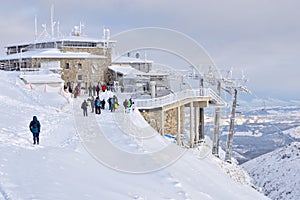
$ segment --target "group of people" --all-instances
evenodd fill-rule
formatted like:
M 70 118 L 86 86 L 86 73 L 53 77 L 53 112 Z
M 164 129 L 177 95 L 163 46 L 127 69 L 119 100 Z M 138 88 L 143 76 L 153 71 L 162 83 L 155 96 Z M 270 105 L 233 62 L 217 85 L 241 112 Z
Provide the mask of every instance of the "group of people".
M 91 96 L 99 96 L 99 93 L 101 89 L 103 93 L 104 92 L 106 92 L 104 91 L 109 90 L 113 91 L 113 87 L 109 85 L 108 86 L 104 84 L 100 87 L 99 84 L 98 85 L 94 86 L 96 85 L 91 86 L 93 85 L 89 85 L 88 90 L 88 95 Z
M 87 111 L 89 106 L 88 101 L 90 102 L 91 112 L 92 113 L 94 113 L 95 110 L 95 114 L 101 114 L 101 110 L 104 110 L 105 108 L 106 103 L 109 103 L 108 104 L 108 110 L 112 111 L 110 112 L 115 112 L 116 109 L 118 109 L 119 105 L 118 99 L 115 94 L 113 96 L 108 98 L 106 102 L 105 99 L 100 99 L 98 95 L 94 100 L 94 97 L 93 96 L 83 101 L 83 103 L 81 105 L 81 109 L 83 109 L 83 116 L 88 116 L 88 112 Z M 134 102 L 132 98 L 128 98 L 130 99 L 125 99 L 123 102 L 125 113 L 129 113 L 132 111 L 134 111 Z
M 100 85 L 99 84 L 95 85 L 90 84 L 86 89 L 88 89 L 84 92 L 88 93 L 89 97 L 94 96 L 99 96 L 100 91 L 102 90 L 104 93 L 107 90 L 114 91 L 114 87 L 113 86 L 108 84 L 109 85 L 104 84 Z M 72 90 L 72 88 L 71 84 L 65 85 L 64 88 L 65 91 L 71 93 L 75 99 L 76 98 L 81 95 L 81 86 L 79 82 Z
M 81 103 L 81 107 L 83 111 L 83 116 L 88 116 L 88 114 L 87 110 L 89 106 L 88 102 L 89 100 L 92 111 L 91 109 L 92 114 L 95 111 L 96 114 L 101 114 L 101 109 L 105 110 L 105 105 L 106 103 L 104 99 L 102 100 L 101 101 L 98 95 L 95 100 L 93 96 L 87 100 L 84 100 L 82 104 Z M 29 128 L 33 136 L 33 143 L 35 146 L 35 144 L 39 145 L 39 136 L 41 128 L 41 125 L 36 116 L 33 116 L 33 118 L 29 125 Z M 107 101 L 108 105 L 110 111 L 113 112 L 119 107 L 118 99 L 114 94 L 111 98 L 110 96 Z M 131 97 L 130 99 L 125 99 L 123 102 L 125 113 L 130 113 L 128 112 L 134 111 L 134 102 Z
M 107 100 L 103 99 L 101 100 L 98 95 L 95 99 L 94 96 L 92 96 L 86 100 L 85 99 L 81 105 L 81 109 L 83 109 L 83 116 L 88 116 L 87 111 L 89 105 L 87 101 L 91 102 L 90 103 L 91 111 L 93 114 L 95 110 L 95 114 L 101 114 L 101 109 L 103 110 L 105 109 L 106 101 Z M 118 99 L 115 94 L 113 96 L 108 98 L 107 101 L 108 105 L 108 109 L 112 112 L 116 112 L 115 111 L 119 106 Z
M 129 100 L 125 99 L 123 102 L 123 106 L 124 106 L 125 113 L 130 113 L 131 110 L 134 111 L 134 102 L 131 97 L 130 99 L 129 97 Z

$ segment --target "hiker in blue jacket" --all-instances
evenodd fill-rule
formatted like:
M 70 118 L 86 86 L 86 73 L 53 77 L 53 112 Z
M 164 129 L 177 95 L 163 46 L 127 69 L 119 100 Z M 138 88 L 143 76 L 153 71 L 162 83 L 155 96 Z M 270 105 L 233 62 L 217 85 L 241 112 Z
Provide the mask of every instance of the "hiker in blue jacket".
M 95 114 L 101 114 L 101 102 L 98 96 L 97 95 L 95 102 L 94 101 L 95 110 Z
M 33 120 L 30 123 L 29 128 L 33 135 L 33 139 L 34 143 L 32 144 L 39 144 L 39 135 L 41 126 L 39 121 L 38 121 L 36 116 L 33 116 Z

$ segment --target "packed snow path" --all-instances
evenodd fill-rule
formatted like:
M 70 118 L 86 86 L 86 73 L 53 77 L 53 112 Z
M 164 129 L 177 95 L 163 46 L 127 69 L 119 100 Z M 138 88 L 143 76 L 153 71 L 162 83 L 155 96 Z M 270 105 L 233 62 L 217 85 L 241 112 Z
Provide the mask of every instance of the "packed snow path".
M 174 162 L 184 154 L 185 150 L 170 142 L 163 140 L 163 138 L 144 120 L 138 111 L 133 111 L 129 113 L 125 113 L 121 108 L 112 113 L 108 110 L 102 110 L 102 114 L 98 115 L 91 113 L 88 117 L 84 117 L 81 109 L 78 109 L 83 101 L 79 99 L 74 99 L 74 117 L 78 133 L 85 148 L 92 156 L 103 164 L 114 169 L 126 172 L 135 173 L 144 173 L 158 170 L 163 168 Z M 136 149 L 135 151 L 129 152 L 127 146 L 122 146 L 126 149 L 121 149 L 119 145 L 110 140 L 111 136 L 111 133 L 119 134 L 114 137 L 120 137 L 124 134 L 140 142 L 140 149 Z
M 150 174 L 146 172 L 158 173 L 163 179 L 166 178 L 174 183 L 174 187 L 181 190 L 174 199 L 254 199 L 251 193 L 256 191 L 248 192 L 245 186 L 234 183 L 229 177 L 223 177 L 224 175 L 210 156 L 202 158 L 203 152 L 196 152 L 187 151 L 166 140 L 157 133 L 143 118 L 137 110 L 130 113 L 125 113 L 121 106 L 116 112 L 111 112 L 107 109 L 102 111 L 99 116 L 89 112 L 88 117 L 83 117 L 83 112 L 80 105 L 83 101 L 83 98 L 78 98 L 73 101 L 74 117 L 77 127 L 77 131 L 85 148 L 97 161 L 106 166 L 117 171 L 133 173 Z M 258 199 L 267 199 L 259 193 Z M 237 185 L 236 189 L 232 190 L 232 185 Z M 227 184 L 221 184 L 224 180 Z M 217 187 L 218 192 L 214 192 Z M 89 127 L 87 124 L 94 125 Z M 122 102 L 123 98 L 118 101 Z

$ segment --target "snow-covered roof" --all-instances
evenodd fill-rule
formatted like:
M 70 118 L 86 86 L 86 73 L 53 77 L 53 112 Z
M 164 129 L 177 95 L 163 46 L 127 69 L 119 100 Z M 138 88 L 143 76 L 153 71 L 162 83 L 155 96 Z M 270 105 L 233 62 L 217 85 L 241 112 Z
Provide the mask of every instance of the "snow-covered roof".
M 20 79 L 21 79 L 27 84 L 41 84 L 58 83 L 63 83 L 64 81 L 59 77 L 55 75 L 51 74 L 36 74 L 32 75 L 20 75 Z
M 15 60 L 19 59 L 38 58 L 83 58 L 105 59 L 106 57 L 104 56 L 94 55 L 87 52 L 63 52 L 58 49 L 54 48 L 52 49 L 40 49 L 32 50 L 20 53 L 12 54 L 5 56 L 0 58 L 0 60 Z
M 111 65 L 113 66 L 109 66 L 108 68 L 113 71 L 119 73 L 123 75 L 127 75 L 131 74 L 136 75 L 147 75 L 147 73 L 140 71 L 134 68 L 129 65 L 125 66 Z
M 163 73 L 155 71 L 151 71 L 147 73 L 145 72 L 140 71 L 134 68 L 129 65 L 121 65 L 123 66 L 116 65 L 112 65 L 108 67 L 108 68 L 115 72 L 125 75 L 130 75 L 128 74 L 143 76 L 148 76 L 146 77 L 153 76 L 168 76 L 168 74 L 167 73 Z
M 152 63 L 154 62 L 146 59 L 133 58 L 135 57 L 120 56 L 122 57 L 116 57 L 112 59 L 112 63 L 117 64 L 124 64 L 122 63 L 127 64 L 142 63 Z

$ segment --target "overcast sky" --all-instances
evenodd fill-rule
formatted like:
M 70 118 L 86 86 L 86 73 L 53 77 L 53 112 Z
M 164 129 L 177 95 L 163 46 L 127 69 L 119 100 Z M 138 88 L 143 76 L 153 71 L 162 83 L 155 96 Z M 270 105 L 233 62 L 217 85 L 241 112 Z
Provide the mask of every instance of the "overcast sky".
M 132 28 L 149 27 L 160 27 L 173 29 L 183 33 L 193 38 L 205 48 L 220 69 L 233 69 L 238 75 L 243 70 L 249 81 L 248 86 L 255 96 L 264 98 L 268 97 L 284 99 L 300 99 L 300 11 L 300 1 L 296 0 L 194 0 L 85 0 L 78 1 L 70 0 L 25 0 L 11 0 L 1 2 L 0 12 L 1 18 L 0 45 L 2 49 L 0 54 L 4 55 L 4 46 L 8 44 L 34 40 L 34 16 L 37 16 L 39 34 L 42 30 L 41 24 L 46 23 L 50 28 L 50 8 L 53 3 L 55 7 L 54 20 L 60 22 L 60 30 L 64 33 L 69 33 L 73 27 L 81 21 L 85 24 L 85 34 L 94 37 L 102 37 L 102 26 L 110 28 L 112 35 Z

